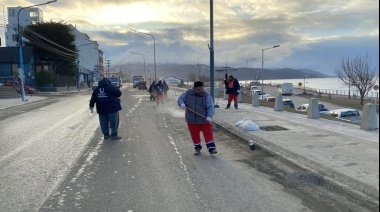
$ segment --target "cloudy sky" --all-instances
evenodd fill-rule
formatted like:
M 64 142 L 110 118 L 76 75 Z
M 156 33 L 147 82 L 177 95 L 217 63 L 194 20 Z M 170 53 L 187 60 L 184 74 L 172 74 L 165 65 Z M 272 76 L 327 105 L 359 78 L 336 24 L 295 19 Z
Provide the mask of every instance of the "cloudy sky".
M 379 0 L 241 0 L 214 0 L 214 34 L 215 66 L 223 66 L 244 67 L 261 68 L 262 50 L 277 45 L 281 47 L 264 50 L 264 68 L 284 68 L 309 69 L 332 75 L 340 63 L 341 59 L 358 55 L 369 55 L 375 68 L 379 68 Z M 39 7 L 44 11 L 44 21 L 61 21 L 75 25 L 79 30 L 98 42 L 104 53 L 104 57 L 111 60 L 111 64 L 115 65 L 135 61 L 142 62 L 142 57 L 129 52 L 134 52 L 145 55 L 146 63 L 153 63 L 153 39 L 149 36 L 132 32 L 130 29 L 152 34 L 156 42 L 156 63 L 164 63 L 209 64 L 210 24 L 210 1 L 205 0 L 59 0 L 55 3 Z M 6 15 L 6 7 L 27 6 L 44 2 L 44 0 L 0 0 L 2 8 L 2 16 Z M 1 37 L 4 37 L 4 28 L 0 28 Z

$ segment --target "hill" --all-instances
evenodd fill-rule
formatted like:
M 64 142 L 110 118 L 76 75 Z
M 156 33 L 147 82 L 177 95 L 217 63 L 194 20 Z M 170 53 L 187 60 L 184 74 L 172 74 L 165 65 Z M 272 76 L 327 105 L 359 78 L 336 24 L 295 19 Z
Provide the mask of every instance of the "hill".
M 249 68 L 242 67 L 238 68 L 234 68 L 234 71 L 230 71 L 227 69 L 228 74 L 232 74 L 235 77 L 240 80 L 247 80 L 262 79 L 266 80 L 273 79 L 295 79 L 304 78 L 306 74 L 308 78 L 319 78 L 332 77 L 312 70 L 304 69 L 295 70 L 290 68 L 274 69 L 269 69 Z M 156 73 L 158 79 L 166 77 L 171 76 L 179 78 L 183 78 L 185 81 L 193 76 L 197 76 L 199 74 L 202 76 L 209 76 L 210 71 L 210 67 L 208 65 L 200 64 L 193 65 L 189 64 L 157 64 L 156 69 Z M 141 75 L 149 77 L 154 78 L 154 68 L 153 64 L 147 64 L 145 69 L 147 71 L 144 75 L 143 64 L 141 63 L 133 63 L 111 67 L 114 69 L 122 70 L 123 74 L 127 76 Z M 225 71 L 221 72 L 215 72 L 215 78 L 216 80 L 224 78 Z M 215 70 L 225 69 L 225 67 L 215 67 Z

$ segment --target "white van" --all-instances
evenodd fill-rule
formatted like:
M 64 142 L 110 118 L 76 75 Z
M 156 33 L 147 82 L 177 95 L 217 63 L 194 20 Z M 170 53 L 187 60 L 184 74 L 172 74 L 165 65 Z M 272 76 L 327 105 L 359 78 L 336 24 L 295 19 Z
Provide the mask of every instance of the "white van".
M 293 93 L 293 85 L 292 83 L 288 83 L 284 82 L 284 83 L 279 85 L 278 92 L 279 94 L 283 95 L 287 95 L 291 96 Z

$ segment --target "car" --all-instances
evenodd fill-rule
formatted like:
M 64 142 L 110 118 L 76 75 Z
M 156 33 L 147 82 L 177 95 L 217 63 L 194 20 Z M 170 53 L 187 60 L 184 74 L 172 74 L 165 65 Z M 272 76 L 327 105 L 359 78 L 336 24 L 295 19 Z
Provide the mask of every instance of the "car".
M 290 99 L 283 99 L 283 105 L 286 106 L 290 107 L 291 108 L 295 109 L 295 107 L 293 101 Z
M 262 94 L 264 95 L 259 94 L 259 100 L 266 100 L 267 97 L 271 97 L 270 96 L 269 94 Z
M 96 82 L 93 82 L 92 86 L 92 90 L 95 90 L 98 86 L 98 81 L 94 81 Z
M 340 119 L 353 122 L 354 123 L 360 124 L 361 122 L 361 116 L 358 110 L 354 109 L 344 108 L 342 109 L 338 109 L 332 110 L 327 113 L 327 115 Z
M 19 91 L 21 90 L 20 88 L 21 86 L 19 82 L 13 81 L 8 81 L 3 85 L 6 86 L 7 86 L 15 88 L 18 93 L 22 93 Z M 37 92 L 38 90 L 35 88 L 31 86 L 24 85 L 24 92 L 27 94 L 33 94 Z
M 269 102 L 275 102 L 276 98 L 277 97 L 273 97 L 269 96 L 271 97 L 266 97 L 266 101 Z
M 327 114 L 329 111 L 322 103 L 318 103 L 318 107 L 320 115 L 321 114 Z M 309 106 L 309 104 L 303 104 L 297 108 L 296 109 L 296 110 L 301 111 L 307 111 Z
M 251 97 L 252 95 L 253 97 L 254 93 L 258 93 L 258 95 L 262 95 L 262 91 L 257 89 L 253 89 L 252 91 L 251 89 Z

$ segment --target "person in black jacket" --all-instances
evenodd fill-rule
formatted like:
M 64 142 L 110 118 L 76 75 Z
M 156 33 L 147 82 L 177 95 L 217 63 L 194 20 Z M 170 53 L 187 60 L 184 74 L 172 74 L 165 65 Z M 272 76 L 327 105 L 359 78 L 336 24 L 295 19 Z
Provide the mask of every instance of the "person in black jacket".
M 164 79 L 163 84 L 164 98 L 165 99 L 169 98 L 168 97 L 167 92 L 168 94 L 169 87 L 165 81 Z
M 90 104 L 89 104 L 91 112 L 93 112 L 94 105 L 96 104 L 96 108 L 99 118 L 101 129 L 105 139 L 111 138 L 111 140 L 122 139 L 118 135 L 119 121 L 119 110 L 122 110 L 119 97 L 123 94 L 116 86 L 112 85 L 110 80 L 105 77 L 98 82 L 98 86 L 93 92 L 91 97 Z M 111 129 L 111 135 L 109 130 L 109 126 Z
M 163 104 L 163 100 L 164 90 L 163 84 L 161 80 L 159 80 L 157 84 L 154 87 L 156 94 L 157 105 L 161 104 L 159 103 Z
M 228 103 L 225 109 L 229 109 L 231 104 L 232 100 L 234 100 L 234 105 L 235 109 L 238 109 L 238 97 L 240 90 L 240 85 L 237 79 L 235 78 L 231 75 L 228 78 L 228 74 L 226 72 L 224 82 L 225 84 L 226 94 L 228 94 Z

